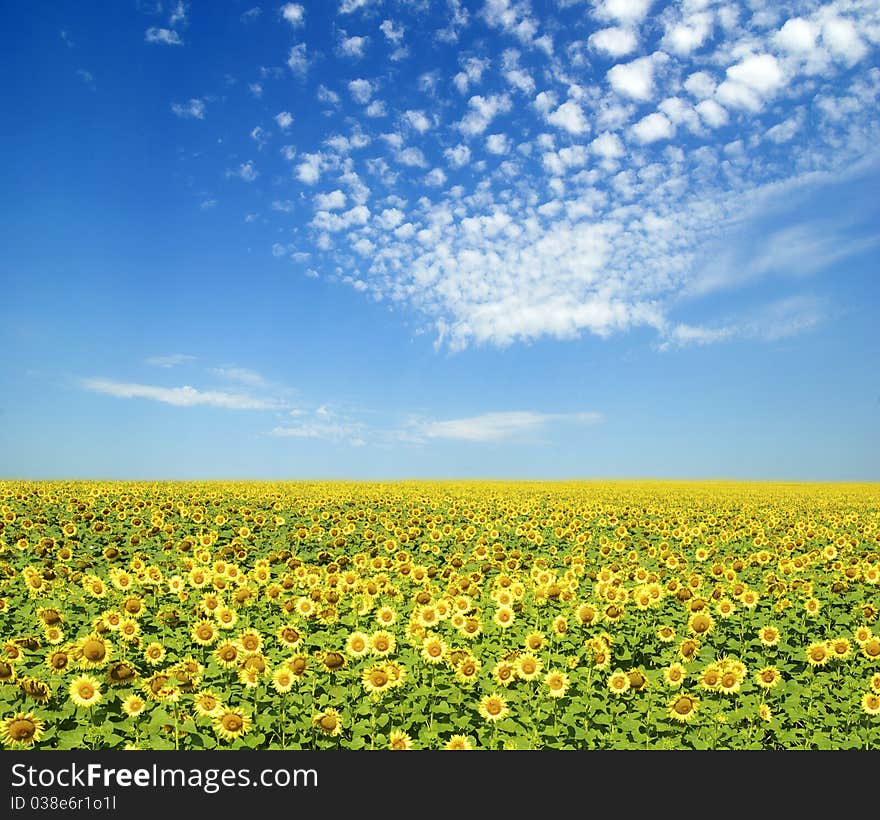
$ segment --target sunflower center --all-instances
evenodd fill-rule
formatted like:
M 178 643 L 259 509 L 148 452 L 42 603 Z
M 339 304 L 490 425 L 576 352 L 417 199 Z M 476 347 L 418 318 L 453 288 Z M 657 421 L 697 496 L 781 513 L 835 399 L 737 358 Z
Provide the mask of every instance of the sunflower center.
M 222 724 L 227 731 L 234 732 L 240 731 L 243 725 L 243 721 L 238 715 L 232 714 L 228 714 L 223 717 Z
M 494 716 L 500 714 L 502 710 L 502 704 L 498 701 L 494 700 L 490 700 L 486 706 L 486 711 L 490 714 Z
M 332 715 L 324 715 L 320 720 L 320 724 L 321 728 L 328 732 L 331 732 L 335 730 L 337 726 L 337 718 Z
M 371 673 L 370 678 L 371 682 L 374 686 L 379 687 L 384 686 L 388 681 L 388 675 L 384 671 L 380 670 L 376 670 Z
M 686 698 L 681 698 L 676 701 L 674 708 L 677 714 L 682 715 L 687 715 L 693 710 L 693 703 L 690 698 Z
M 87 640 L 83 646 L 83 654 L 88 660 L 93 662 L 102 660 L 106 655 L 106 646 L 102 641 L 94 640 Z
M 37 728 L 34 722 L 26 718 L 21 718 L 13 720 L 9 727 L 8 732 L 10 736 L 16 741 L 20 742 L 27 741 L 34 737 Z

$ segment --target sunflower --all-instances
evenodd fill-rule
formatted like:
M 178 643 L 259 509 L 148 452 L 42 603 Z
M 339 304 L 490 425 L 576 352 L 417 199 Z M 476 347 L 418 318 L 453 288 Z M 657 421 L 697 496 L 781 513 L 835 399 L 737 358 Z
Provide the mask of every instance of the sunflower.
M 213 726 L 216 733 L 221 739 L 228 741 L 233 741 L 241 737 L 249 731 L 251 724 L 251 720 L 242 709 L 225 707 L 214 716 Z
M 146 702 L 138 695 L 132 694 L 125 698 L 122 702 L 121 708 L 128 717 L 135 717 L 141 714 L 146 707 Z
M 687 672 L 685 668 L 682 664 L 676 662 L 664 669 L 663 674 L 664 681 L 667 686 L 674 688 L 681 686 L 687 676 Z
M 363 672 L 361 678 L 362 684 L 366 692 L 372 695 L 379 696 L 392 687 L 392 681 L 385 664 L 380 663 L 373 666 Z
M 482 698 L 479 704 L 479 714 L 488 722 L 493 723 L 506 717 L 509 713 L 509 708 L 506 699 L 497 693 L 493 693 Z
M 220 628 L 226 630 L 230 630 L 234 628 L 238 619 L 237 613 L 229 607 L 225 606 L 220 606 L 214 613 L 214 615 Z
M 64 632 L 59 626 L 54 625 L 45 627 L 44 633 L 47 643 L 54 645 L 60 644 L 64 639 Z
M 707 612 L 699 611 L 692 614 L 689 618 L 687 626 L 689 632 L 696 637 L 700 637 L 711 633 L 714 626 L 714 619 Z
M 711 663 L 700 673 L 699 678 L 700 687 L 708 691 L 716 691 L 719 687 L 722 671 L 718 663 Z
M 634 668 L 627 673 L 630 684 L 630 691 L 639 692 L 647 688 L 648 684 L 648 680 L 642 669 Z
M 872 637 L 861 645 L 861 654 L 870 661 L 875 662 L 880 661 L 880 638 L 872 636 Z
M 27 713 L 19 712 L 5 719 L 0 722 L 0 739 L 6 747 L 11 749 L 31 747 L 41 739 L 45 723 L 31 712 Z
M 699 699 L 694 696 L 682 693 L 668 703 L 668 715 L 674 720 L 684 723 L 688 722 L 693 719 L 697 711 L 699 704 Z
M 741 687 L 741 678 L 733 669 L 725 669 L 722 672 L 717 684 L 717 688 L 722 694 L 731 695 L 738 693 Z
M 83 675 L 74 679 L 71 683 L 69 689 L 70 698 L 77 705 L 88 709 L 98 703 L 101 699 L 101 694 L 100 683 L 94 678 L 87 675 Z
M 349 635 L 346 641 L 345 650 L 347 654 L 354 658 L 362 657 L 370 651 L 370 636 L 363 632 L 359 631 L 355 631 Z
M 335 651 L 326 651 L 320 654 L 320 660 L 327 672 L 334 673 L 344 668 L 346 664 L 346 660 L 344 655 Z
M 514 683 L 517 678 L 516 664 L 503 660 L 496 663 L 492 671 L 493 678 L 498 685 L 506 687 Z
M 761 703 L 759 706 L 758 715 L 761 720 L 768 723 L 772 721 L 773 717 L 773 713 L 769 707 L 766 703 Z
M 239 661 L 241 653 L 240 649 L 236 643 L 231 641 L 225 641 L 214 650 L 213 656 L 221 666 L 229 668 L 235 666 Z
M 379 630 L 372 635 L 370 639 L 370 649 L 373 654 L 380 657 L 384 657 L 393 653 L 396 647 L 396 640 L 393 634 L 384 630 Z
M 607 685 L 610 692 L 617 696 L 622 695 L 630 689 L 630 682 L 628 674 L 619 670 L 612 673 L 607 680 Z
M 782 678 L 781 674 L 775 666 L 768 666 L 758 670 L 755 674 L 755 681 L 759 687 L 768 690 L 777 686 L 780 682 Z
M 533 681 L 539 676 L 543 668 L 543 663 L 538 657 L 530 652 L 519 655 L 515 663 L 516 675 L 521 679 L 527 681 Z
M 26 696 L 39 703 L 44 703 L 48 702 L 52 694 L 52 690 L 47 683 L 37 678 L 27 676 L 19 680 L 19 687 Z
M 148 644 L 144 651 L 145 662 L 151 666 L 157 666 L 162 663 L 166 655 L 166 649 L 162 644 L 155 642 Z
M 292 649 L 297 647 L 303 642 L 303 637 L 300 631 L 290 624 L 288 624 L 279 628 L 276 634 L 279 641 L 284 647 Z
M 544 633 L 535 631 L 530 633 L 526 636 L 524 644 L 526 649 L 531 652 L 538 652 L 545 646 L 546 640 Z
M 477 659 L 468 653 L 456 666 L 455 671 L 456 678 L 462 683 L 466 685 L 471 685 L 475 682 L 481 666 L 481 662 Z
M 338 711 L 332 708 L 327 708 L 322 712 L 313 716 L 312 721 L 313 727 L 326 736 L 336 737 L 342 733 L 343 723 L 342 717 Z
M 386 627 L 393 625 L 398 617 L 395 610 L 387 606 L 381 606 L 376 612 L 374 617 L 381 626 Z
M 554 698 L 560 698 L 565 696 L 570 686 L 568 675 L 560 671 L 556 671 L 550 670 L 544 678 L 544 682 L 548 689 L 548 696 Z
M 191 634 L 192 638 L 196 644 L 203 646 L 211 646 L 218 638 L 217 627 L 214 621 L 207 619 L 201 619 L 193 627 Z
M 444 747 L 445 750 L 472 750 L 473 747 L 469 739 L 466 735 L 457 734 L 450 737 Z
M 287 666 L 296 679 L 299 680 L 303 678 L 308 670 L 309 656 L 304 654 L 295 654 L 285 662 Z
M 133 664 L 127 661 L 120 661 L 111 665 L 107 671 L 107 680 L 110 685 L 119 686 L 126 685 L 134 681 L 138 675 L 137 671 Z
M 272 675 L 272 685 L 276 692 L 283 694 L 288 693 L 292 688 L 295 678 L 292 672 L 287 665 L 282 665 L 275 669 Z
M 870 689 L 876 693 L 880 694 L 880 673 L 874 673 L 871 677 L 870 682 Z
M 106 665 L 112 655 L 112 646 L 96 633 L 91 633 L 75 644 L 74 653 L 82 669 L 93 669 L 100 668 Z
M 854 638 L 856 642 L 860 647 L 862 646 L 873 637 L 872 630 L 867 625 L 862 625 L 857 627 L 854 633 Z
M 807 647 L 806 652 L 806 660 L 813 668 L 824 666 L 830 659 L 831 655 L 827 643 L 823 642 L 814 642 Z
M 657 629 L 656 634 L 657 638 L 663 643 L 671 643 L 674 639 L 676 634 L 674 628 L 668 625 L 662 625 Z
M 774 625 L 765 625 L 759 629 L 758 636 L 759 639 L 762 644 L 767 647 L 772 647 L 777 645 L 781 637 L 780 631 Z
M 203 690 L 195 695 L 193 702 L 198 715 L 204 717 L 215 717 L 223 711 L 223 704 L 220 698 L 212 690 Z
M 514 624 L 515 616 L 513 611 L 514 610 L 507 606 L 499 606 L 493 616 L 493 622 L 503 629 L 506 629 Z
M 880 696 L 874 692 L 866 692 L 863 697 L 861 703 L 863 711 L 867 714 L 873 716 L 880 714 Z
M 61 673 L 68 668 L 70 661 L 70 657 L 67 651 L 63 649 L 59 649 L 51 652 L 46 656 L 45 663 L 46 668 L 55 673 Z M 0 661 L 0 666 L 2 666 L 2 661 Z
M 249 629 L 240 633 L 237 640 L 243 651 L 248 654 L 255 654 L 261 650 L 263 643 L 262 638 L 257 630 Z
M 426 637 L 423 642 L 421 650 L 421 657 L 428 663 L 434 665 L 440 664 L 444 661 L 448 647 L 444 641 L 437 636 L 432 634 Z
M 413 747 L 413 740 L 409 734 L 400 730 L 392 730 L 389 736 L 389 744 L 388 748 L 391 750 L 411 750 Z
M 833 659 L 844 660 L 851 654 L 851 644 L 848 638 L 842 637 L 830 641 L 830 647 Z
M 696 655 L 700 645 L 696 639 L 689 638 L 683 640 L 679 646 L 678 653 L 682 660 L 686 662 L 692 661 Z

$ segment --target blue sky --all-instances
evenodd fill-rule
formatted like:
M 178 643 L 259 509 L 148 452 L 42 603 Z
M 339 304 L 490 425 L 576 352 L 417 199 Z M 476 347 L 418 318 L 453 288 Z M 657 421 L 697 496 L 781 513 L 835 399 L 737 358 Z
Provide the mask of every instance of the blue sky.
M 111 4 L 10 5 L 3 121 L 0 336 L 0 475 L 16 477 L 183 478 L 631 477 L 880 480 L 880 355 L 878 261 L 880 254 L 880 5 L 876 1 L 790 2 L 691 0 L 329 0 L 282 4 L 124 1 Z

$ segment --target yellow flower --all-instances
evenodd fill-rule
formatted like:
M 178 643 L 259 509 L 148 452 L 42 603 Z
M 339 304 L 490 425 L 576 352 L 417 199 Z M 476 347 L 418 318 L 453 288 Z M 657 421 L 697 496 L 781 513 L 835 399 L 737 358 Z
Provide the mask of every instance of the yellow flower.
M 45 725 L 43 721 L 39 719 L 32 713 L 18 712 L 10 717 L 3 719 L 0 723 L 0 740 L 10 749 L 31 747 L 41 739 Z
M 506 699 L 497 693 L 493 693 L 484 697 L 479 704 L 479 713 L 487 722 L 494 723 L 506 717 L 509 713 L 509 708 Z
M 101 700 L 101 691 L 100 684 L 95 678 L 85 675 L 75 678 L 71 683 L 69 689 L 70 698 L 77 705 L 85 708 L 89 708 L 95 705 Z
M 222 739 L 228 741 L 233 741 L 241 737 L 249 731 L 251 724 L 250 718 L 245 714 L 243 710 L 236 708 L 225 708 L 215 714 L 213 725 L 214 729 L 217 735 Z

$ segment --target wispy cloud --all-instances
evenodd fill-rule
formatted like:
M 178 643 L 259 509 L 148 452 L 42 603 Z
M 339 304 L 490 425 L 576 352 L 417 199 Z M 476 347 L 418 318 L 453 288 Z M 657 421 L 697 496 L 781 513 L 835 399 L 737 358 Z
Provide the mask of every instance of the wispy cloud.
M 828 313 L 828 307 L 825 300 L 809 294 L 802 294 L 772 302 L 746 314 L 712 325 L 695 325 L 680 323 L 670 328 L 665 339 L 658 347 L 661 351 L 691 346 L 703 346 L 736 339 L 745 339 L 766 342 L 774 342 L 810 331 L 826 320 Z
M 233 366 L 211 368 L 210 372 L 224 379 L 238 382 L 252 386 L 263 386 L 267 383 L 265 378 L 258 372 L 250 369 Z
M 145 41 L 154 44 L 177 45 L 183 45 L 183 40 L 178 32 L 165 28 L 151 27 L 146 30 L 145 35 Z
M 152 366 L 167 368 L 174 367 L 198 359 L 194 355 L 175 353 L 175 354 L 155 356 L 145 359 L 145 363 Z
M 99 377 L 82 379 L 80 383 L 84 389 L 122 399 L 142 398 L 180 407 L 205 406 L 242 410 L 258 410 L 281 409 L 284 405 L 279 400 L 258 397 L 243 393 L 234 393 L 212 390 L 200 390 L 190 386 L 170 387 L 121 382 Z
M 555 422 L 571 422 L 587 425 L 599 424 L 604 420 L 601 414 L 593 412 L 567 413 L 542 413 L 530 411 L 507 411 L 505 412 L 491 412 L 469 417 L 437 421 L 419 421 L 414 423 L 408 432 L 422 439 L 444 439 L 474 442 L 486 442 L 510 439 L 528 433 L 540 430 Z

